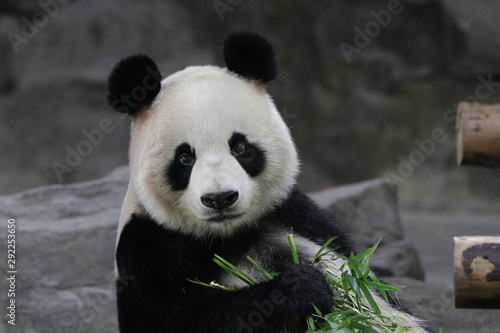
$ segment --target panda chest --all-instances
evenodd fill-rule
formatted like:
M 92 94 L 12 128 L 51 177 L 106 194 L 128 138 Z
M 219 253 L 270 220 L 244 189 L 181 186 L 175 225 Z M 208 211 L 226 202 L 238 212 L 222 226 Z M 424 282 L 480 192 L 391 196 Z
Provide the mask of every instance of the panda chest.
M 262 272 L 261 268 L 272 275 L 274 273 L 280 273 L 284 271 L 286 267 L 293 264 L 293 261 L 290 247 L 287 237 L 286 232 L 281 233 L 265 235 L 254 244 L 242 255 L 237 258 L 235 262 L 231 262 L 247 275 L 251 277 L 256 283 L 267 281 L 270 278 Z M 319 250 L 320 246 L 302 237 L 295 235 L 295 240 L 299 257 L 305 262 L 313 263 L 316 252 Z M 232 274 L 222 270 L 222 274 L 216 282 L 226 287 L 238 289 L 248 286 L 248 284 Z M 256 262 L 260 268 L 253 263 Z

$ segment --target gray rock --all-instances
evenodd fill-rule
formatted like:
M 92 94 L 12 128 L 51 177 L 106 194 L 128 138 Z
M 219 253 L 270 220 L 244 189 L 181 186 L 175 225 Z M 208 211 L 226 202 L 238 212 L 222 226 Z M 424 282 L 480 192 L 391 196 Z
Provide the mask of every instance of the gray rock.
M 382 240 L 375 254 L 372 267 L 380 276 L 406 276 L 423 280 L 424 272 L 417 253 L 413 245 L 404 239 L 404 233 L 398 209 L 395 183 L 385 179 L 377 179 L 351 185 L 342 186 L 310 194 L 312 198 L 352 235 L 359 249 L 363 250 L 373 246 L 378 240 Z
M 15 331 L 2 317 L 3 324 L 0 328 L 0 332 L 50 333 L 69 332 L 94 332 L 105 333 L 117 331 L 115 298 L 115 279 L 113 273 L 113 262 L 117 223 L 122 202 L 128 184 L 128 167 L 123 167 L 116 170 L 106 177 L 96 181 L 66 185 L 54 185 L 32 189 L 16 194 L 0 197 L 1 234 L 7 234 L 7 219 L 16 219 L 16 271 L 16 293 L 17 315 Z M 364 232 L 359 234 L 359 244 L 370 246 L 381 236 L 385 239 L 379 252 L 382 257 L 390 256 L 383 266 L 376 260 L 377 267 L 393 275 L 415 276 L 420 267 L 412 247 L 404 239 L 398 217 L 393 185 L 379 180 L 325 191 L 312 195 L 322 206 L 335 211 L 336 216 L 344 223 L 348 220 Z M 8 299 L 6 293 L 0 296 L 2 309 L 7 305 Z M 7 290 L 7 280 L 2 278 L 0 285 L 1 290 Z M 6 262 L 0 260 L 0 271 L 7 271 Z M 0 240 L 0 248 L 7 248 L 6 240 L 4 236 Z M 370 231 L 375 231 L 377 236 L 369 236 Z M 413 266 L 409 265 L 408 261 L 413 261 Z M 398 255 L 392 256 L 398 250 Z
M 121 205 L 127 186 L 127 178 L 117 179 L 111 176 L 101 180 L 69 185 L 55 185 L 37 188 L 9 196 L 0 196 L 0 215 L 5 222 L 10 218 L 16 219 L 16 262 L 17 266 L 16 285 L 17 321 L 15 330 L 4 321 L 4 326 L 11 332 L 117 332 L 113 264 L 117 223 Z M 3 309 L 6 304 L 7 295 L 2 293 L 1 305 Z M 7 222 L 1 224 L 0 229 L 1 234 L 5 235 Z M 0 242 L 1 248 L 7 248 L 6 240 L 3 236 Z M 3 278 L 0 284 L 2 290 L 6 290 L 6 282 Z M 7 270 L 5 260 L 0 265 L 3 272 Z

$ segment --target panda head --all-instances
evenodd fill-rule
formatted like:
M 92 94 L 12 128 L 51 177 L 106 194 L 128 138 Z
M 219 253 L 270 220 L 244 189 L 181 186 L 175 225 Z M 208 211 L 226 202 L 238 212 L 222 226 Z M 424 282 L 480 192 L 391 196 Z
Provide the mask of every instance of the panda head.
M 249 32 L 231 34 L 224 43 L 224 56 L 227 68 L 209 66 L 189 67 L 162 80 L 157 65 L 148 56 L 140 55 L 125 58 L 116 65 L 108 80 L 108 101 L 115 110 L 130 114 L 133 118 L 129 156 L 130 160 L 131 180 L 139 205 L 159 223 L 170 229 L 198 237 L 225 236 L 247 227 L 253 227 L 260 218 L 286 197 L 294 184 L 299 165 L 296 150 L 288 129 L 263 85 L 277 76 L 278 68 L 274 52 L 269 42 L 260 36 Z

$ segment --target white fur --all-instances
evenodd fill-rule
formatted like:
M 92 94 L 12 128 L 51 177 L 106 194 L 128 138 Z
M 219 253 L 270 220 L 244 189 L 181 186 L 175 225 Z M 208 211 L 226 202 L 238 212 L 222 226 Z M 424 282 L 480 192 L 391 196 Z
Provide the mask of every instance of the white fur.
M 117 234 L 116 245 L 117 245 L 122 230 L 125 225 L 129 220 L 131 216 L 137 208 L 137 200 L 133 186 L 131 180 L 128 185 L 127 191 L 121 211 L 119 221 Z
M 130 154 L 131 178 L 132 183 L 129 189 L 157 222 L 186 234 L 202 237 L 217 234 L 230 234 L 243 225 L 253 222 L 286 196 L 294 183 L 298 168 L 297 154 L 288 129 L 265 89 L 254 82 L 245 81 L 224 69 L 211 66 L 189 67 L 162 80 L 162 89 L 151 107 L 141 112 L 136 118 L 132 127 Z M 234 132 L 240 132 L 246 135 L 248 140 L 264 148 L 266 157 L 265 170 L 255 178 L 250 177 L 230 153 L 228 141 Z M 196 161 L 193 167 L 188 188 L 182 191 L 173 191 L 166 181 L 166 168 L 173 158 L 176 147 L 185 142 L 196 150 Z M 203 194 L 229 190 L 239 191 L 239 199 L 231 206 L 229 214 L 238 216 L 221 222 L 207 222 L 213 216 L 212 210 L 202 205 L 200 198 Z M 125 215 L 129 214 L 130 208 L 124 208 Z M 131 205 L 130 200 L 125 205 Z

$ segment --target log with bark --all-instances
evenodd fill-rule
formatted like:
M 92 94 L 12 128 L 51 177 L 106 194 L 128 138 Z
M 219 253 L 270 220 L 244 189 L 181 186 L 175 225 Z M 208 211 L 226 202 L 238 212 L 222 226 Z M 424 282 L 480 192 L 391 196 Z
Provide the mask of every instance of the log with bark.
M 491 167 L 500 167 L 500 104 L 485 104 L 463 102 L 459 104 L 457 112 L 456 135 L 457 161 L 458 165 L 475 165 Z
M 455 285 L 455 306 L 458 308 L 500 308 L 500 237 L 466 236 L 454 237 L 455 248 L 454 253 Z

